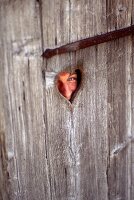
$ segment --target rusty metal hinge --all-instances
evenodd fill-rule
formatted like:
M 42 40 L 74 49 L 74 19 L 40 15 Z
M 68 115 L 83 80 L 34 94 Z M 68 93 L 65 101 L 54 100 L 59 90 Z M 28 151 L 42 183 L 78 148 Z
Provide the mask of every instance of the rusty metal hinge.
M 134 25 L 131 26 L 117 30 L 116 30 L 106 33 L 92 37 L 91 37 L 84 39 L 73 42 L 53 49 L 47 49 L 43 52 L 42 56 L 46 58 L 50 58 L 56 55 L 62 54 L 64 53 L 78 51 L 76 50 L 82 49 L 95 45 L 107 42 L 113 40 L 130 35 L 134 34 Z

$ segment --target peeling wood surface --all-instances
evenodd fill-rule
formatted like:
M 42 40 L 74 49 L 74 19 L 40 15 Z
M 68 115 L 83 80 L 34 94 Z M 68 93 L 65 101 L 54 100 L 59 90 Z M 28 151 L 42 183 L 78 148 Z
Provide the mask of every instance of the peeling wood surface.
M 0 60 L 1 64 L 0 71 L 2 100 L 0 103 L 2 126 L 6 135 L 6 144 L 8 156 L 8 165 L 10 185 L 9 186 L 9 194 L 11 200 L 110 200 L 134 200 L 134 138 L 134 77 L 133 48 L 134 42 L 132 37 L 121 38 L 107 43 L 98 45 L 72 53 L 56 56 L 48 60 L 42 59 L 40 55 L 42 54 L 43 48 L 52 48 L 78 40 L 117 29 L 123 28 L 133 24 L 134 15 L 133 10 L 134 2 L 122 0 L 118 1 L 112 0 L 100 0 L 96 1 L 84 0 L 80 1 L 76 0 L 66 0 L 62 1 L 56 0 L 35 1 L 31 0 L 5 1 L 0 0 L 0 5 L 0 43 L 3 48 L 0 51 Z M 72 104 L 71 104 L 59 94 L 55 86 L 55 75 L 61 71 L 73 71 L 78 64 L 83 72 L 83 79 L 81 87 L 77 95 Z

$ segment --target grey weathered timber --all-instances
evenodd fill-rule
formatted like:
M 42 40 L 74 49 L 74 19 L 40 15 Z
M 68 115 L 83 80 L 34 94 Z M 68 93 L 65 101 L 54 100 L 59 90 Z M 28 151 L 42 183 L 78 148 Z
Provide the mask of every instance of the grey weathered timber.
M 132 194 L 132 181 L 133 183 L 132 174 L 133 163 L 131 160 L 133 153 L 131 148 L 133 135 L 131 128 L 133 122 L 131 118 L 132 107 L 131 102 L 131 80 L 132 54 L 132 37 L 127 37 L 108 44 L 108 67 L 107 65 L 108 73 L 108 126 L 109 148 L 110 156 L 108 160 L 108 170 L 107 170 L 109 190 L 108 191 L 108 195 L 110 200 L 115 199 L 133 199 L 134 197 Z M 114 0 L 114 4 L 111 4 L 111 1 L 107 1 L 107 12 L 108 16 L 107 20 L 108 24 L 108 30 L 110 30 L 114 27 L 121 28 L 130 25 L 133 14 L 131 15 L 133 2 L 132 1 L 126 2 L 122 0 L 120 4 Z
M 48 122 L 49 126 L 48 133 L 48 143 L 58 146 L 53 149 L 49 148 L 51 164 L 50 173 L 52 177 L 52 199 L 110 199 L 133 199 L 132 190 L 131 185 L 133 181 L 132 176 L 132 164 L 131 160 L 132 152 L 131 147 L 132 143 L 131 122 L 131 95 L 130 76 L 132 53 L 132 40 L 130 36 L 107 44 L 101 45 L 84 50 L 79 51 L 75 54 L 71 53 L 47 60 L 45 67 L 49 74 L 62 70 L 66 70 L 66 66 L 75 66 L 79 61 L 83 61 L 84 78 L 82 87 L 78 96 L 74 101 L 72 110 L 69 117 L 68 109 L 66 108 L 67 102 L 58 95 L 60 100 L 56 99 L 56 93 L 54 86 L 50 85 L 46 99 L 48 107 Z M 121 28 L 129 26 L 131 22 L 132 1 L 126 2 L 107 1 L 107 6 L 104 1 L 91 2 L 65 1 L 59 4 L 55 3 L 54 8 L 50 6 L 50 3 L 46 1 L 43 8 L 44 41 L 44 48 L 52 48 L 80 39 L 98 34 L 102 32 L 111 31 L 117 28 Z M 73 173 L 71 191 L 67 176 L 67 184 L 63 183 L 65 182 L 64 173 L 69 174 Z M 61 152 L 66 152 L 67 146 L 71 149 L 72 155 L 68 150 L 68 156 L 61 154 L 56 165 L 55 157 Z M 65 122 L 65 117 L 68 124 L 68 141 L 64 136 L 66 132 L 65 127 L 60 130 Z M 67 168 L 65 173 L 62 169 L 60 175 L 60 180 L 53 175 L 58 173 L 59 168 Z M 59 142 L 54 142 L 58 136 L 62 142 L 65 140 L 64 145 L 58 148 Z M 65 17 L 68 9 L 70 10 L 67 22 Z M 70 161 L 73 158 L 74 165 L 70 168 Z M 53 26 L 46 26 L 48 20 Z M 66 161 L 63 163 L 61 161 L 68 158 L 68 166 Z M 55 128 L 55 124 L 59 124 L 59 129 Z M 62 12 L 62 18 L 57 14 Z M 48 13 L 44 13 L 47 7 Z M 46 85 L 48 79 L 46 74 Z M 52 113 L 57 113 L 57 116 L 53 115 Z M 69 29 L 69 38 L 68 35 L 67 29 Z M 47 33 L 51 30 L 51 35 Z M 65 194 L 65 187 L 67 192 Z M 63 101 L 65 105 L 62 105 Z
M 5 137 L 6 136 L 5 131 L 5 118 L 4 113 L 5 115 L 4 104 L 4 94 L 3 96 L 4 90 L 4 82 L 3 78 L 4 74 L 3 60 L 2 59 L 4 55 L 4 51 L 0 50 L 0 200 L 8 200 L 8 173 L 7 169 L 8 161 L 6 148 Z M 2 35 L 3 35 L 1 31 L 0 32 L 0 46 L 2 46 Z M 0 28 L 3 25 L 2 20 L 0 20 Z M 2 18 L 1 8 L 0 6 L 0 18 Z
M 95 1 L 87 0 L 42 0 L 37 1 L 31 0 L 18 1 L 0 0 L 0 43 L 2 48 L 0 50 L 0 114 L 0 131 L 3 130 L 3 138 L 6 138 L 6 150 L 8 155 L 8 166 L 5 173 L 9 173 L 9 177 L 3 176 L 0 164 L 0 178 L 5 185 L 7 192 L 0 186 L 3 195 L 9 194 L 10 200 L 129 200 L 134 200 L 134 148 L 134 64 L 133 60 L 134 52 L 134 38 L 130 36 L 106 43 L 94 46 L 75 52 L 58 55 L 49 59 L 42 59 L 41 55 L 44 49 L 53 48 L 82 39 L 126 27 L 133 24 L 134 10 L 133 12 L 134 1 L 116 0 L 99 0 Z M 77 68 L 81 68 L 83 77 L 81 86 L 72 104 L 59 94 L 55 84 L 57 72 L 65 71 L 72 72 Z M 5 156 L 5 164 L 7 161 L 7 157 Z
M 4 56 L 0 58 L 2 61 L 2 67 L 4 71 L 4 76 L 1 78 L 4 79 L 4 96 L 5 122 L 7 150 L 11 158 L 8 163 L 8 167 L 10 184 L 10 199 L 15 200 L 21 199 L 24 200 L 29 199 L 33 200 L 40 199 L 50 199 L 50 194 L 49 177 L 46 156 L 46 146 L 45 142 L 46 132 L 46 125 L 44 121 L 46 111 L 43 104 L 44 100 L 44 91 L 42 81 L 42 75 L 41 71 L 42 63 L 40 56 L 42 49 L 41 41 L 40 18 L 40 10 L 39 3 L 32 0 L 28 1 L 6 1 L 1 2 L 1 18 L 2 22 L 1 31 L 3 32 L 2 47 L 4 47 L 0 50 L 4 52 Z
M 130 81 L 131 87 L 131 92 L 132 90 L 131 95 L 131 110 L 132 108 L 131 112 L 132 110 L 131 115 L 132 113 L 131 118 L 131 127 L 130 131 L 131 131 L 133 138 L 134 136 L 134 122 L 133 124 L 134 120 L 134 39 L 133 37 L 132 44 L 132 49 L 133 51 L 132 56 L 132 60 L 131 75 L 131 83 Z M 132 175 L 131 173 L 131 196 L 133 199 L 134 195 L 134 155 L 133 157 L 134 149 L 134 145 L 131 145 L 131 150 L 130 148 L 131 154 L 131 163 L 132 161 L 131 171 Z
M 4 132 L 0 131 L 0 199 L 3 200 L 7 200 L 9 199 L 8 192 L 8 179 L 7 164 L 7 155 L 5 143 L 5 136 Z

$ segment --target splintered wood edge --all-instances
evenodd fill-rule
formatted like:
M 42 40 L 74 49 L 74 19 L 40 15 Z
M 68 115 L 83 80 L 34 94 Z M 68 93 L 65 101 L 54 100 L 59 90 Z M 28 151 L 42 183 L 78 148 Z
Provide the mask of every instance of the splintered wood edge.
M 134 34 L 134 25 L 127 27 L 122 29 L 116 30 L 106 33 L 92 37 L 76 41 L 56 48 L 52 49 L 47 49 L 43 52 L 42 57 L 47 58 L 47 59 L 52 57 L 56 55 L 65 54 L 63 53 L 73 52 L 82 49 L 99 44 L 114 40 L 120 38 Z

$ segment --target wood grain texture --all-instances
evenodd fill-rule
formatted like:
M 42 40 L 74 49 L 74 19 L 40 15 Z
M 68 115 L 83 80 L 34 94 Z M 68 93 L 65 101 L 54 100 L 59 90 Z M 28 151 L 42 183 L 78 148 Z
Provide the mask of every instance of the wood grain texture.
M 62 71 L 71 71 L 79 62 L 83 61 L 83 66 L 84 80 L 82 87 L 72 105 L 69 104 L 57 91 L 54 85 L 49 87 L 46 94 L 47 111 L 48 133 L 47 140 L 50 164 L 51 188 L 52 199 L 67 199 L 71 200 L 92 199 L 108 199 L 108 194 L 107 177 L 106 173 L 107 169 L 108 146 L 107 141 L 107 79 L 106 56 L 106 45 L 102 45 L 97 48 L 95 47 L 79 52 L 78 55 L 73 53 L 55 57 L 47 61 L 44 67 L 46 71 L 46 86 L 48 80 L 47 76 L 52 78 L 51 74 Z M 104 15 L 103 10 L 105 8 L 100 8 L 101 3 L 100 1 L 97 5 L 91 2 L 84 1 L 69 1 L 64 8 L 68 12 L 70 25 L 69 34 L 70 38 L 66 37 L 66 40 L 59 40 L 58 45 L 94 34 L 94 32 L 106 31 L 104 24 L 102 29 L 99 30 L 99 23 L 93 15 L 89 15 L 89 5 L 91 4 L 91 11 L 96 12 L 95 15 L 103 19 Z M 54 22 L 55 31 L 47 37 L 46 30 L 44 27 L 44 33 L 45 47 L 51 45 L 52 48 L 55 44 L 53 39 L 59 28 L 56 24 L 60 22 L 58 21 Z M 56 11 L 56 19 L 52 14 L 51 18 L 48 18 L 45 12 L 46 6 L 46 2 L 43 6 L 44 11 L 43 14 L 43 26 L 45 27 L 47 20 L 57 20 L 59 13 Z M 92 29 L 84 27 L 85 23 L 85 19 L 91 21 Z M 61 25 L 60 31 L 61 30 L 60 34 L 64 35 L 65 26 L 69 25 L 65 23 Z M 86 15 L 82 10 L 82 8 L 87 9 Z M 55 10 L 58 10 L 60 5 L 56 5 Z M 49 9 L 49 13 L 53 13 L 53 9 Z M 50 45 L 50 37 L 52 37 Z M 70 10 L 68 11 L 68 6 Z
M 131 170 L 132 166 L 131 159 L 131 142 L 127 146 L 127 142 L 131 136 L 131 88 L 129 82 L 131 79 L 130 74 L 132 62 L 132 37 L 127 37 L 129 38 L 120 39 L 115 42 L 108 43 L 108 126 L 109 148 L 110 156 L 108 162 L 108 169 L 107 171 L 109 188 L 108 193 L 109 199 L 134 199 L 131 195 Z M 107 1 L 107 11 L 108 19 L 107 17 L 108 29 L 111 30 L 116 29 L 127 26 L 131 23 L 131 17 L 132 1 L 118 1 L 120 2 L 112 1 Z M 123 144 L 126 144 L 123 149 L 122 146 Z M 118 149 L 117 153 L 115 153 L 115 149 Z
M 75 65 L 81 60 L 83 61 L 84 74 L 85 74 L 84 82 L 79 95 L 74 102 L 72 113 L 70 110 L 70 120 L 66 117 L 69 126 L 67 131 L 70 136 L 70 144 L 67 139 L 65 144 L 72 149 L 75 166 L 67 170 L 66 174 L 71 174 L 70 171 L 74 171 L 73 181 L 74 187 L 73 193 L 74 193 L 73 199 L 133 199 L 131 187 L 132 175 L 131 171 L 132 167 L 131 158 L 131 116 L 131 88 L 129 84 L 132 52 L 131 48 L 132 44 L 131 37 L 117 40 L 104 45 L 100 45 L 86 50 L 82 50 L 75 53 L 68 54 L 47 60 L 46 66 L 46 70 L 51 73 L 66 69 L 66 66 Z M 109 31 L 128 26 L 131 22 L 131 9 L 132 2 L 120 1 L 119 2 L 113 1 L 99 1 L 95 2 L 83 1 L 69 1 L 70 10 L 69 17 L 70 35 L 69 42 L 100 33 L 109 30 Z M 54 91 L 54 87 L 50 87 L 47 95 L 48 113 L 51 107 L 51 113 L 60 112 L 61 114 L 56 117 L 51 115 L 47 122 L 50 126 L 50 133 L 54 135 L 48 139 L 48 143 L 51 143 L 51 138 L 55 136 L 54 145 L 58 146 L 55 135 L 59 134 L 60 130 L 56 128 L 54 134 L 51 130 L 55 124 L 61 124 L 61 119 L 65 120 L 61 115 L 65 116 L 69 111 L 65 109 L 67 102 L 63 108 L 61 100 L 54 100 L 58 94 Z M 61 190 L 56 190 L 59 186 L 57 182 L 53 188 L 54 195 L 51 199 L 71 199 L 70 195 L 71 191 L 63 195 L 64 189 L 70 187 L 64 183 Z M 50 42 L 50 34 L 48 42 L 44 28 L 44 36 L 46 43 L 45 47 L 54 47 L 54 40 L 51 40 L 51 45 L 47 44 Z M 58 171 L 56 164 L 50 163 L 51 169 L 50 173 L 53 178 L 53 173 Z M 54 154 L 51 154 L 50 160 L 52 161 L 55 157 L 56 151 L 51 149 Z M 55 29 L 53 33 L 53 38 L 58 27 L 56 25 L 59 21 L 54 23 Z M 67 40 L 59 41 L 58 45 L 63 44 L 68 42 L 68 36 Z M 60 140 L 64 141 L 64 133 L 60 135 Z M 65 35 L 63 25 L 60 34 Z M 55 105 L 61 105 L 58 110 L 55 110 Z M 89 11 L 84 13 L 82 8 Z M 44 24 L 47 20 L 45 13 Z M 60 152 L 66 151 L 64 147 Z M 61 170 L 62 175 L 64 178 L 64 172 Z M 52 183 L 54 186 L 54 181 L 52 178 Z M 69 159 L 67 164 L 70 166 Z M 59 183 L 61 185 L 61 176 Z
M 0 199 L 3 200 L 7 200 L 9 199 L 8 192 L 8 178 L 7 163 L 7 155 L 5 141 L 5 133 L 2 131 L 0 131 Z
M 98 45 L 72 53 L 68 53 L 63 55 L 59 55 L 47 60 L 40 57 L 44 48 L 56 48 L 57 46 L 117 29 L 129 26 L 134 15 L 132 9 L 134 5 L 132 1 L 121 0 L 117 1 L 111 0 L 98 0 L 94 1 L 88 0 L 53 0 L 37 1 L 29 0 L 7 1 L 0 0 L 0 26 L 2 31 L 0 33 L 0 44 L 4 47 L 0 51 L 0 58 L 1 66 L 0 68 L 1 76 L 0 94 L 2 94 L 2 100 L 0 100 L 1 122 L 3 129 L 6 134 L 6 144 L 9 161 L 8 160 L 9 180 L 9 195 L 11 200 L 114 200 L 134 200 L 134 160 L 133 155 L 134 151 L 133 140 L 134 112 L 133 61 L 133 42 L 132 37 L 121 38 L 113 42 Z M 55 85 L 56 75 L 62 71 L 72 72 L 77 66 L 83 71 L 83 78 L 81 87 L 77 95 L 72 104 L 60 95 Z
M 5 129 L 5 118 L 4 101 L 4 94 L 3 96 L 4 90 L 4 81 L 3 79 L 4 75 L 4 71 L 3 67 L 4 63 L 2 59 L 4 55 L 4 51 L 0 50 L 0 200 L 7 200 L 9 199 L 8 192 L 8 168 L 7 170 L 8 161 L 6 147 L 5 136 L 6 138 Z M 4 45 L 3 44 L 2 37 L 3 39 L 3 34 L 0 30 L 0 46 Z M 0 18 L 2 19 L 2 9 L 0 6 Z M 0 26 L 1 28 L 3 24 L 1 19 L 0 22 Z
M 42 83 L 42 72 L 41 74 L 42 59 L 40 59 L 41 50 L 42 46 L 41 42 L 40 15 L 39 2 L 30 0 L 32 1 L 9 1 L 8 3 L 4 3 L 2 7 L 2 17 L 3 47 L 4 55 L 1 59 L 3 63 L 4 77 L 3 75 L 4 83 L 4 93 L 3 93 L 5 102 L 4 104 L 6 123 L 6 127 L 5 127 L 7 135 L 7 148 L 8 154 L 12 157 L 8 163 L 10 183 L 10 199 L 15 200 L 22 199 L 24 200 L 29 199 L 33 200 L 40 199 L 50 199 L 49 195 L 50 195 L 49 179 L 46 155 L 45 133 L 46 127 L 44 121 L 45 109 L 43 103 L 44 89 Z
M 130 97 L 131 99 L 130 92 L 131 92 L 129 84 L 130 76 L 131 59 L 128 59 L 127 66 L 125 60 L 127 55 L 127 51 L 129 51 L 131 56 L 131 41 L 129 44 L 129 37 L 126 41 L 119 40 L 117 43 L 110 44 L 109 51 L 109 58 L 111 59 L 111 63 L 108 69 L 109 80 L 108 85 L 108 112 L 109 116 L 108 123 L 109 147 L 110 154 L 108 170 L 109 196 L 110 199 L 119 198 L 126 199 L 130 199 L 130 193 L 129 182 L 131 178 L 131 174 L 129 173 L 130 167 L 130 160 L 131 154 L 130 150 L 131 142 L 128 147 L 127 145 L 120 151 L 116 153 L 115 149 L 118 148 L 120 149 L 123 143 L 125 142 L 127 143 L 131 134 L 130 130 L 131 120 Z M 123 184 L 126 180 L 127 184 Z
M 132 93 L 131 98 L 131 108 L 132 110 L 131 115 L 132 113 L 131 118 L 131 132 L 133 139 L 134 137 L 134 122 L 133 124 L 134 120 L 134 48 L 132 48 L 133 52 L 132 53 L 132 60 L 131 75 L 131 83 L 130 81 L 131 85 L 131 91 L 132 91 L 131 95 Z M 132 142 L 131 149 L 131 164 L 132 162 L 131 171 L 132 174 L 131 175 L 131 198 L 134 198 L 134 155 L 133 157 L 134 151 L 134 145 Z M 132 43 L 132 47 L 134 47 L 134 39 L 133 37 Z

